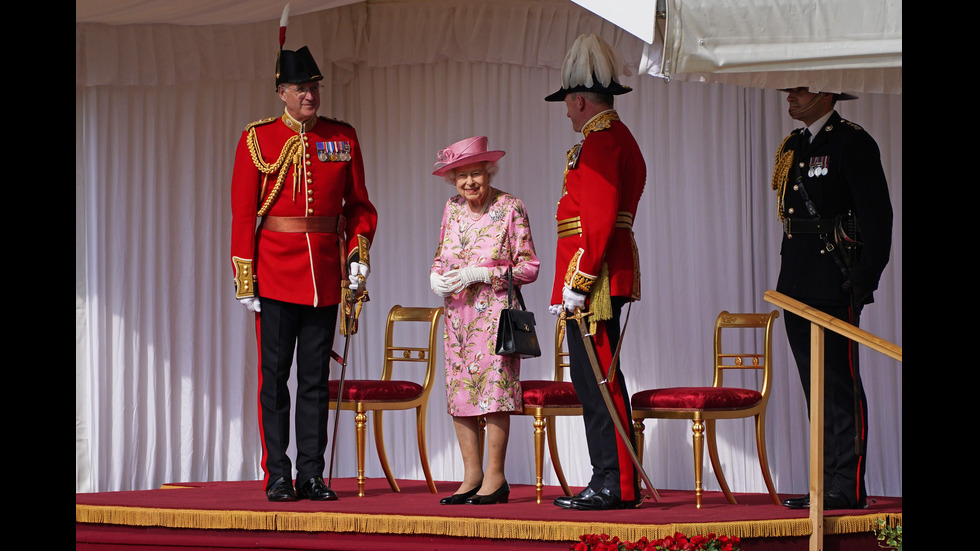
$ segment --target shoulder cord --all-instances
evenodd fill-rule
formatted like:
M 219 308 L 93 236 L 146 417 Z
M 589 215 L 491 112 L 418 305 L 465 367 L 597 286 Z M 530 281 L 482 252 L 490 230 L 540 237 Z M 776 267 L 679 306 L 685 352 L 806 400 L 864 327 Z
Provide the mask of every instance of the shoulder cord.
M 781 223 L 784 219 L 784 195 L 790 169 L 794 160 L 794 152 L 791 150 L 784 150 L 786 142 L 793 136 L 790 133 L 781 143 L 777 151 L 772 181 L 771 185 L 772 189 L 777 191 L 777 216 Z
M 280 193 L 285 177 L 288 172 L 287 164 L 291 162 L 295 166 L 299 166 L 302 161 L 301 150 L 301 140 L 298 135 L 294 135 L 286 141 L 276 162 L 272 164 L 265 163 L 262 159 L 257 136 L 254 129 L 250 127 L 247 142 L 248 147 L 254 164 L 259 171 L 265 174 L 278 173 L 276 182 L 273 188 L 258 210 L 257 215 L 264 216 Z M 296 184 L 295 180 L 299 178 L 299 172 L 297 169 L 294 173 L 294 188 Z M 264 183 L 262 192 L 264 194 Z

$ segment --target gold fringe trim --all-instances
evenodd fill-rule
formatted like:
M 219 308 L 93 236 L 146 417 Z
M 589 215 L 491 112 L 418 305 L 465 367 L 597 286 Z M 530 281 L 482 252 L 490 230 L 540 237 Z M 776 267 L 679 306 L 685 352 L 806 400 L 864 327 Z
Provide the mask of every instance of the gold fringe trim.
M 76 523 L 109 524 L 137 526 L 156 526 L 173 528 L 255 530 L 312 532 L 339 532 L 430 535 L 492 539 L 510 539 L 578 542 L 581 535 L 605 533 L 631 542 L 641 538 L 658 539 L 680 532 L 690 535 L 714 533 L 744 538 L 810 536 L 811 530 L 809 518 L 753 521 L 651 524 L 621 524 L 597 522 L 564 522 L 402 515 L 371 515 L 348 513 L 324 513 L 260 511 L 169 509 L 82 505 L 76 504 Z M 828 535 L 874 531 L 880 518 L 892 525 L 902 523 L 902 513 L 884 513 L 852 517 L 824 517 L 824 533 Z
M 600 270 L 600 274 L 590 290 L 589 301 L 590 317 L 589 315 L 590 330 L 594 335 L 597 330 L 597 325 L 599 321 L 604 321 L 612 318 L 613 313 L 611 299 L 611 289 L 610 278 L 607 263 L 602 263 Z

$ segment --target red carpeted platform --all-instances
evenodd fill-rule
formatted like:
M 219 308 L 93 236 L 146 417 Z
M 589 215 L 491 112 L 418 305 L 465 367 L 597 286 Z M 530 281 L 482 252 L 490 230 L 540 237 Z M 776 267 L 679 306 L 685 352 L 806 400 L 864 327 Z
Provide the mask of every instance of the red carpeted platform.
M 174 483 L 157 490 L 76 494 L 76 549 L 132 549 L 135 545 L 157 549 L 445 549 L 566 549 L 582 535 L 605 533 L 633 542 L 643 536 L 653 539 L 682 532 L 688 535 L 714 533 L 742 537 L 744 551 L 806 550 L 810 526 L 807 510 L 794 511 L 772 504 L 767 494 L 735 494 L 738 505 L 729 505 L 720 492 L 707 492 L 701 510 L 695 508 L 693 491 L 660 490 L 661 502 L 647 501 L 638 509 L 597 512 L 567 511 L 553 506 L 550 501 L 562 494 L 559 487 L 546 487 L 544 501 L 537 505 L 533 485 L 512 485 L 510 503 L 485 506 L 440 506 L 438 500 L 455 489 L 456 483 L 439 482 L 440 495 L 431 494 L 423 481 L 399 481 L 402 491 L 395 494 L 383 478 L 368 480 L 365 497 L 357 497 L 355 479 L 334 479 L 333 486 L 342 499 L 332 502 L 269 503 L 265 498 L 261 481 Z M 902 498 L 882 497 L 872 499 L 867 510 L 833 511 L 825 517 L 825 549 L 845 551 L 877 548 L 872 537 L 878 518 L 901 524 Z

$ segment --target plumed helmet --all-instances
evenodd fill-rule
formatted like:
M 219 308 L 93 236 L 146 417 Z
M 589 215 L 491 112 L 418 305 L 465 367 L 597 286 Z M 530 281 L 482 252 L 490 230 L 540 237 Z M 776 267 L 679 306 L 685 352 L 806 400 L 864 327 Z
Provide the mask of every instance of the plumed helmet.
M 622 85 L 618 80 L 621 75 L 631 76 L 631 74 L 623 59 L 612 47 L 596 34 L 584 34 L 577 38 L 565 57 L 562 68 L 562 87 L 557 91 L 547 96 L 545 101 L 562 101 L 568 93 L 586 91 L 614 95 L 618 95 L 633 91 L 630 87 Z
M 280 22 L 279 33 L 279 51 L 276 63 L 276 88 L 283 83 L 299 84 L 322 80 L 323 77 L 308 47 L 304 46 L 298 50 L 294 51 L 283 49 L 288 21 L 290 4 L 284 7 Z

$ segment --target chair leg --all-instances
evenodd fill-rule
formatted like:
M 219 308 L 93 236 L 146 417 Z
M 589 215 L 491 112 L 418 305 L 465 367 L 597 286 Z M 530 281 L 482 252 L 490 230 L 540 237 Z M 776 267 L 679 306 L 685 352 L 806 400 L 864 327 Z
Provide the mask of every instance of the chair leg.
M 357 470 L 358 497 L 364 497 L 365 475 L 365 455 L 366 413 L 363 411 L 357 411 L 355 417 L 356 452 Z
M 704 422 L 699 418 L 693 419 L 693 438 L 694 456 L 695 478 L 696 488 L 695 492 L 696 502 L 696 506 L 699 510 L 702 504 L 703 488 L 702 480 L 703 472 Z
M 542 501 L 543 489 L 543 452 L 546 422 L 544 418 L 541 414 L 535 414 L 533 423 L 534 433 L 533 437 L 535 454 L 535 483 L 536 501 L 539 505 Z
M 716 440 L 716 419 L 710 419 L 705 421 L 706 428 L 707 444 L 710 461 L 717 480 L 727 500 L 731 504 L 736 504 L 736 501 L 728 485 L 721 467 L 720 459 L 718 455 Z
M 401 491 L 391 471 L 386 455 L 386 451 L 383 436 L 383 410 L 374 410 L 374 435 L 379 461 L 381 465 L 392 491 L 397 492 Z
M 426 424 L 426 405 L 422 404 L 416 408 L 417 412 L 417 437 L 419 449 L 420 459 L 427 484 L 431 493 L 436 494 L 437 488 L 432 478 L 427 457 L 427 450 L 425 426 Z
M 765 412 L 763 411 L 756 416 L 756 433 L 757 449 L 763 476 L 769 493 L 772 500 L 775 505 L 781 505 L 779 497 L 775 490 L 773 482 L 770 475 L 770 470 L 768 464 L 765 435 Z
M 566 496 L 572 496 L 572 493 L 565 478 L 558 453 L 555 431 L 555 416 L 549 416 L 545 419 L 546 425 L 546 431 L 551 458 L 555 472 L 563 491 Z
M 634 438 L 634 448 L 641 466 L 643 459 L 644 435 L 644 422 L 642 418 L 633 418 Z

